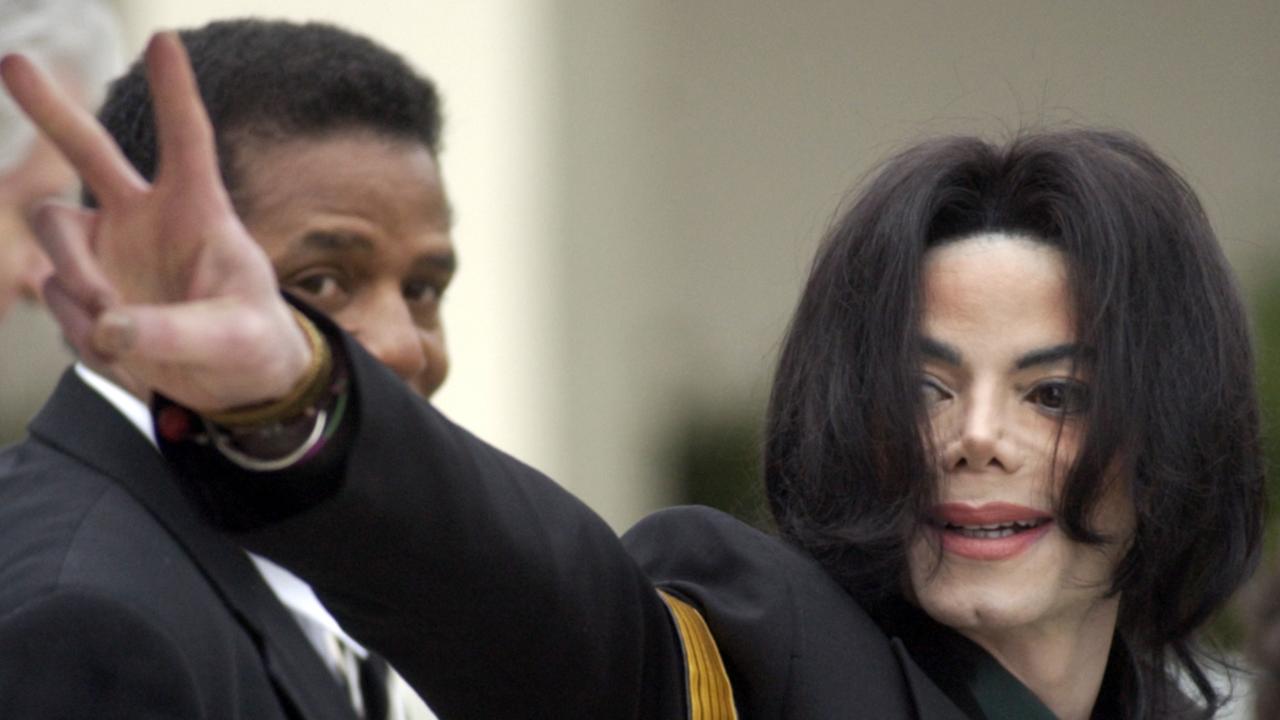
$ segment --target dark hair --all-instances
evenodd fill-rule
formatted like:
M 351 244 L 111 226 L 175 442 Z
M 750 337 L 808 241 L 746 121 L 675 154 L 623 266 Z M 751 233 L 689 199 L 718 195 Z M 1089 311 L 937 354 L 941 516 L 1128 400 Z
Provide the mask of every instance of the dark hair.
M 1166 717 L 1179 666 L 1198 687 L 1210 711 L 1221 701 L 1203 671 L 1193 635 L 1252 571 L 1258 559 L 1265 506 L 1259 420 L 1247 323 L 1238 290 L 1201 206 L 1186 182 L 1138 139 L 1118 132 L 1074 129 L 1021 135 L 1003 146 L 970 137 L 947 137 L 917 145 L 887 162 L 828 232 L 784 342 L 770 401 L 764 462 L 767 497 L 780 533 L 805 549 L 868 608 L 901 592 L 906 543 L 937 492 L 932 455 L 920 430 L 928 424 L 918 388 L 921 261 L 929 247 L 986 231 L 1024 234 L 1062 250 L 1066 258 L 1080 344 L 1095 350 L 1089 361 L 1092 391 L 1083 443 L 1067 474 L 1057 516 L 1069 538 L 1089 544 L 1104 540 L 1090 526 L 1091 511 L 1119 462 L 1136 510 L 1136 533 L 1110 588 L 1120 595 L 1119 640 L 1135 661 L 1123 687 L 1130 717 Z
M 216 22 L 179 33 L 190 57 L 204 104 L 214 129 L 223 181 L 241 212 L 247 199 L 238 197 L 237 148 L 247 141 L 314 136 L 359 129 L 392 138 L 416 141 L 437 155 L 442 123 L 439 98 L 431 81 L 415 73 L 399 56 L 368 39 L 327 24 L 241 19 Z M 148 180 L 154 176 L 157 162 L 156 127 L 144 68 L 140 60 L 112 84 L 98 117 L 130 161 Z

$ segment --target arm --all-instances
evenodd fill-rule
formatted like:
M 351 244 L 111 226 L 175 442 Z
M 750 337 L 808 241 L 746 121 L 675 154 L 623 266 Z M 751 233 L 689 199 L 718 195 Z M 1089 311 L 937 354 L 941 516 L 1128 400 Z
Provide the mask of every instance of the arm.
M 345 627 L 363 642 L 381 651 L 443 717 L 550 717 L 671 718 L 683 716 L 683 670 L 680 645 L 662 601 L 611 530 L 596 515 L 553 482 L 453 425 L 323 317 L 314 316 L 352 370 L 353 393 L 338 467 L 329 447 L 313 468 L 298 467 L 273 475 L 242 471 L 206 446 L 191 442 L 166 447 L 166 452 L 220 517 L 232 525 L 260 527 L 236 536 L 243 544 L 286 565 L 308 579 Z M 319 500 L 302 491 L 291 496 L 300 503 L 291 516 L 265 526 L 236 510 L 251 507 L 261 487 L 283 480 L 300 488 L 329 485 L 331 471 L 340 471 L 346 483 Z M 320 475 L 306 481 L 309 469 Z M 290 514 L 283 505 L 274 514 Z
M 182 462 L 200 502 L 220 509 L 216 517 L 250 516 L 266 526 L 242 537 L 246 545 L 280 561 L 311 581 L 358 637 L 383 652 L 445 717 L 681 717 L 684 709 L 680 648 L 661 599 L 606 525 L 554 484 L 449 423 L 330 325 L 329 340 L 349 358 L 356 412 L 345 420 L 350 435 L 332 464 L 293 468 L 285 477 L 255 476 L 215 462 Z M 311 350 L 280 296 L 268 261 L 235 216 L 218 177 L 212 138 L 184 53 L 175 37 L 154 38 L 145 56 L 160 128 L 161 164 L 154 186 L 140 179 L 97 125 L 21 58 L 7 58 L 0 69 L 14 97 L 76 167 L 101 202 L 101 211 L 45 211 L 39 232 L 57 272 L 46 292 L 51 308 L 77 352 L 114 375 L 202 413 L 265 403 L 287 395 L 308 367 Z

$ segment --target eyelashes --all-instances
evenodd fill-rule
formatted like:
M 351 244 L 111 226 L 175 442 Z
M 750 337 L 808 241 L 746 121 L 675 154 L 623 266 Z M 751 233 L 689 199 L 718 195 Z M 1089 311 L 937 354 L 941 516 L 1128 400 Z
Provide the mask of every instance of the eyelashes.
M 1026 399 L 1034 403 L 1044 412 L 1048 414 L 1062 416 L 1078 415 L 1089 409 L 1090 395 L 1088 386 L 1080 381 L 1064 378 L 1057 378 L 1040 382 L 1033 386 L 1026 395 Z
M 1036 383 L 1022 395 L 1022 400 L 1035 406 L 1038 411 L 1048 415 L 1062 417 L 1078 415 L 1088 410 L 1090 403 L 1090 391 L 1086 383 L 1070 378 L 1050 378 Z M 923 405 L 927 410 L 932 411 L 956 397 L 956 393 L 936 378 L 926 374 L 921 378 L 919 391 Z

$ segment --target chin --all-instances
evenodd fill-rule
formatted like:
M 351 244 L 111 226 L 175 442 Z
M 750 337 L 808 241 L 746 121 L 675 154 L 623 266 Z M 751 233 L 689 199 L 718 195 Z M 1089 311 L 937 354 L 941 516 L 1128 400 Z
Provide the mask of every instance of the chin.
M 944 556 L 941 567 L 935 567 L 936 558 L 926 544 L 916 548 L 912 558 L 909 580 L 911 600 L 937 622 L 953 628 L 974 639 L 1021 638 L 1029 641 L 1047 634 L 1075 633 L 1081 626 L 1115 614 L 1119 599 L 1106 597 L 1104 562 L 1093 553 L 1078 556 L 1063 552 L 1068 547 L 1054 538 L 1037 552 L 1019 562 L 987 565 L 952 561 Z
M 1001 631 L 1032 627 L 1057 615 L 1064 609 L 1064 601 L 1075 595 L 1060 584 L 1061 549 L 1059 539 L 1051 535 L 1023 557 L 995 563 L 987 563 L 936 555 L 926 542 L 916 543 L 910 564 L 910 590 L 913 601 L 933 619 L 947 626 L 966 632 Z
M 961 631 L 975 632 L 1012 630 L 1029 626 L 1044 617 L 1048 608 L 1039 598 L 1012 596 L 993 597 L 990 593 L 951 588 L 944 586 L 917 591 L 917 601 L 922 609 L 935 621 Z

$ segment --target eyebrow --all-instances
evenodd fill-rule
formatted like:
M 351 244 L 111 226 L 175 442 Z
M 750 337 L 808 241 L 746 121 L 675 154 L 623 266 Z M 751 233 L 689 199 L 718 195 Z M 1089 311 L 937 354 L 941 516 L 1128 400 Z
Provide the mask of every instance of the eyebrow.
M 445 253 L 433 254 L 424 256 L 416 260 L 414 264 L 418 266 L 427 266 L 439 272 L 452 274 L 456 271 L 458 263 L 456 252 L 450 251 Z
M 1036 366 L 1052 364 L 1060 361 L 1069 359 L 1075 361 L 1089 358 L 1093 355 L 1088 349 L 1078 343 L 1068 343 L 1032 351 L 1023 355 L 1015 362 L 1015 368 L 1021 370 Z
M 364 252 L 372 252 L 374 248 L 373 244 L 369 239 L 359 235 L 350 233 L 326 231 L 310 231 L 303 236 L 299 244 L 305 249 L 329 251 L 339 251 L 358 250 Z
M 964 364 L 962 356 L 957 349 L 947 344 L 928 337 L 921 338 L 921 352 L 926 356 L 957 367 Z
M 1057 345 L 1033 350 L 1019 357 L 1014 363 L 1014 369 L 1019 370 L 1056 363 L 1066 359 L 1078 360 L 1090 358 L 1093 353 L 1086 347 L 1077 343 L 1065 343 Z M 964 365 L 963 355 L 955 347 L 932 338 L 925 337 L 920 339 L 920 347 L 923 355 L 956 367 Z
M 302 249 L 317 251 L 334 252 L 356 251 L 368 254 L 375 252 L 375 244 L 364 236 L 352 233 L 327 231 L 310 231 L 301 238 L 299 245 Z M 426 255 L 414 261 L 414 265 L 426 266 L 440 272 L 455 273 L 458 263 L 456 253 L 451 250 L 447 252 Z

